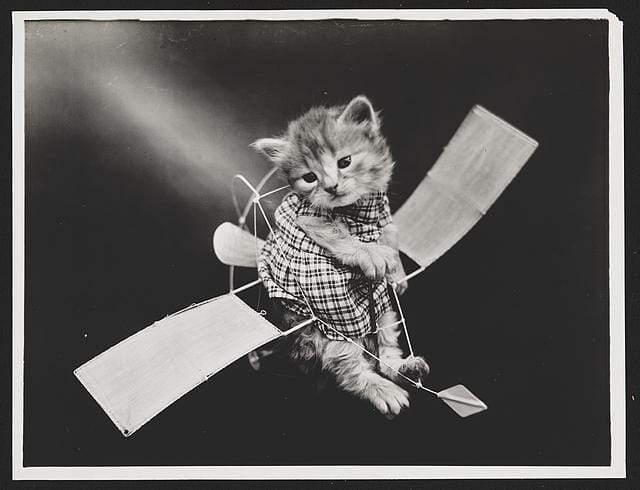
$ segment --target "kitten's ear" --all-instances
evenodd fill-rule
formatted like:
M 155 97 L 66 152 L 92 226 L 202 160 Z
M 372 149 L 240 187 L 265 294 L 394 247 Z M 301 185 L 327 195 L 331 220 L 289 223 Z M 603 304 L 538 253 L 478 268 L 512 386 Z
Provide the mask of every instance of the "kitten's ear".
M 262 138 L 252 143 L 250 146 L 254 148 L 266 156 L 272 162 L 279 165 L 284 161 L 286 154 L 289 148 L 289 144 L 286 140 L 274 138 Z
M 337 122 L 369 123 L 374 129 L 378 129 L 379 125 L 378 117 L 371 103 L 367 97 L 360 95 L 351 100 L 339 117 Z

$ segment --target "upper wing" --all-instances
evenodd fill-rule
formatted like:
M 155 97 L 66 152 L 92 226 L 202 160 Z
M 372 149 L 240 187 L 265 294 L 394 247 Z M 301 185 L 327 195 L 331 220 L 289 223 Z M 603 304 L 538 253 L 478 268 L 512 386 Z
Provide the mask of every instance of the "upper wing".
M 523 166 L 538 146 L 537 142 L 480 106 L 474 106 L 467 116 L 429 173 L 394 216 L 394 220 L 399 231 L 400 249 L 421 266 L 426 267 L 435 261 L 467 233 L 487 211 Z

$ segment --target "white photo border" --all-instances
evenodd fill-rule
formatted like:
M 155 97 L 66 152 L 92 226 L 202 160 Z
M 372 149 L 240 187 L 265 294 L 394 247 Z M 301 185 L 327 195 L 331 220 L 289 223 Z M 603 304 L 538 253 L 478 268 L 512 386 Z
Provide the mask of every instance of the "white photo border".
M 239 10 L 187 11 L 183 10 L 133 11 L 49 11 L 13 12 L 12 92 L 12 203 L 13 207 L 12 224 L 13 303 L 12 336 L 13 362 L 12 373 L 12 479 L 17 480 L 189 480 L 222 479 L 232 480 L 281 479 L 409 479 L 626 478 L 625 348 L 624 181 L 624 115 L 622 22 L 613 13 L 603 9 L 433 9 L 426 10 L 358 9 L 354 10 L 270 10 L 261 11 Z M 255 20 L 270 21 L 293 20 L 324 20 L 337 18 L 359 20 L 494 20 L 595 19 L 609 21 L 609 216 L 610 366 L 611 462 L 609 466 L 174 466 L 156 467 L 134 466 L 102 467 L 24 467 L 23 460 L 24 318 L 24 261 L 25 157 L 24 118 L 25 20 L 79 20 L 208 21 Z

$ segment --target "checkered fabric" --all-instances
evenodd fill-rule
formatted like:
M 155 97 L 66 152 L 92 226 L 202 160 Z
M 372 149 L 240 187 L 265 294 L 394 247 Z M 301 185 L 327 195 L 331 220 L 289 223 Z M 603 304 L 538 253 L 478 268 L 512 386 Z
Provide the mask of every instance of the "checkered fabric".
M 307 317 L 312 316 L 301 294 L 300 287 L 317 316 L 347 337 L 360 338 L 371 331 L 370 303 L 370 287 L 372 290 L 376 322 L 383 313 L 391 309 L 392 303 L 384 281 L 373 282 L 365 278 L 359 269 L 343 265 L 328 255 L 327 251 L 309 238 L 296 222 L 298 216 L 312 216 L 331 219 L 343 223 L 354 237 L 364 242 L 377 241 L 380 237 L 381 229 L 392 221 L 388 198 L 384 192 L 374 192 L 362 198 L 354 204 L 330 210 L 323 210 L 312 207 L 295 193 L 289 193 L 275 212 L 276 226 L 261 251 L 258 261 L 258 272 L 271 298 L 280 299 L 291 311 Z M 328 338 L 335 340 L 345 339 L 321 323 L 315 322 Z

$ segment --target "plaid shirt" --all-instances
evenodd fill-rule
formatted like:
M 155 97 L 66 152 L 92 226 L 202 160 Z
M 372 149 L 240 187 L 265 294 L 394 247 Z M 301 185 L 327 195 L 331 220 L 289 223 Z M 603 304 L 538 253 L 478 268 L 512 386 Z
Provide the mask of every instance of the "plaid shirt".
M 271 298 L 277 298 L 283 301 L 287 308 L 302 316 L 312 316 L 303 298 L 307 298 L 317 316 L 347 337 L 360 338 L 371 331 L 370 296 L 372 292 L 376 322 L 384 312 L 392 309 L 391 300 L 384 281 L 372 282 L 365 277 L 360 270 L 340 263 L 329 255 L 327 250 L 315 243 L 296 223 L 298 216 L 312 216 L 330 219 L 344 223 L 352 236 L 364 242 L 376 242 L 380 237 L 381 229 L 392 221 L 388 198 L 384 192 L 380 191 L 365 196 L 352 205 L 326 210 L 314 208 L 294 193 L 290 193 L 285 197 L 275 213 L 276 226 L 261 251 L 258 261 L 258 272 Z M 314 322 L 327 337 L 334 340 L 345 340 L 320 322 Z

